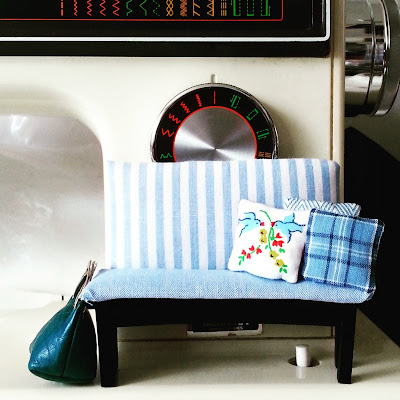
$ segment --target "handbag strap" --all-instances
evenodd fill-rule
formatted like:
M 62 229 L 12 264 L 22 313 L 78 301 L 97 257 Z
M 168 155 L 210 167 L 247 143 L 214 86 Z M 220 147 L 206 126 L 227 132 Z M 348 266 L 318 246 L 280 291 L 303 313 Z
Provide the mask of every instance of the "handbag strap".
M 72 298 L 75 299 L 73 308 L 75 309 L 78 303 L 79 299 L 80 296 L 83 290 L 88 284 L 92 279 L 97 266 L 97 262 L 95 261 L 90 260 L 84 273 L 78 285 Z

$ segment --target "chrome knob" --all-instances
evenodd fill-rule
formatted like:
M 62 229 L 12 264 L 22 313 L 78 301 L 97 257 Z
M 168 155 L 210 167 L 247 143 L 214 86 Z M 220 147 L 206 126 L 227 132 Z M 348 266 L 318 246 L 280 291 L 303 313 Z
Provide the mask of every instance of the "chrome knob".
M 383 115 L 389 111 L 393 104 L 399 87 L 400 67 L 400 21 L 399 8 L 395 0 L 346 0 L 345 11 L 346 39 L 345 54 L 345 96 L 346 116 L 354 116 L 358 114 Z

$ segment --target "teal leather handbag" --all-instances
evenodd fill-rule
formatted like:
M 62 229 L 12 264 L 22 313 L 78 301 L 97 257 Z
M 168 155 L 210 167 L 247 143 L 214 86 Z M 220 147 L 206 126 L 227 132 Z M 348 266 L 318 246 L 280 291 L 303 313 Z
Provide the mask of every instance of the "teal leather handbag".
M 96 376 L 97 366 L 97 354 L 96 335 L 92 319 L 85 303 L 79 300 L 80 293 L 92 278 L 97 264 L 91 260 L 73 295 L 65 306 L 48 321 L 39 332 L 29 347 L 31 353 L 28 368 L 34 374 L 42 378 L 53 381 L 65 383 L 75 383 L 83 384 L 92 382 Z

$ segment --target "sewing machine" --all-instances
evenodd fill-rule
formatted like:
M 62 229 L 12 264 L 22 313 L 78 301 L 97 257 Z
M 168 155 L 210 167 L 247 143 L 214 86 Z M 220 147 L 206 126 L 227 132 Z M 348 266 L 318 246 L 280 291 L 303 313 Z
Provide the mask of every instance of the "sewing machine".
M 332 159 L 343 165 L 344 82 L 345 78 L 344 1 L 312 1 L 300 6 L 288 1 L 223 1 L 167 3 L 161 6 L 138 3 L 111 1 L 93 2 L 65 0 L 60 2 L 44 2 L 39 8 L 26 1 L 3 5 L 0 9 L 0 65 L 0 114 L 5 115 L 28 115 L 72 118 L 82 122 L 100 141 L 103 160 L 126 161 L 148 161 L 152 160 L 152 142 L 160 115 L 170 101 L 184 91 L 201 84 L 227 84 L 241 89 L 252 95 L 268 111 L 279 139 L 278 157 L 310 157 Z M 43 281 L 35 288 L 67 293 L 74 287 L 76 276 L 59 282 L 57 275 Z M 82 267 L 82 260 L 74 259 L 74 249 L 67 247 L 60 257 L 60 270 L 72 264 L 75 270 Z M 103 232 L 94 232 L 98 245 L 103 239 Z M 53 265 L 42 265 L 43 268 L 52 269 Z M 83 241 L 81 250 L 87 250 Z M 76 224 L 86 224 L 82 219 Z

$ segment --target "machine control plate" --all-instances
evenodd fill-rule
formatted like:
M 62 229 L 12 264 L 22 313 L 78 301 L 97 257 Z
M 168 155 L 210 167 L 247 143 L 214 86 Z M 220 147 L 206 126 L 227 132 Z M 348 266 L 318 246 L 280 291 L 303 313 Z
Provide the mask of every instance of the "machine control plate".
M 162 0 L 103 0 L 99 1 L 83 0 L 1 0 L 0 8 L 0 55 L 45 55 L 157 56 L 215 56 L 219 57 L 244 56 L 268 57 L 275 56 L 302 56 L 319 57 L 329 55 L 331 31 L 331 0 Z
M 156 126 L 152 142 L 152 159 L 159 162 L 168 162 L 194 160 L 225 160 L 259 158 L 276 158 L 278 142 L 276 128 L 269 114 L 262 104 L 250 94 L 236 87 L 225 84 L 204 84 L 186 90 L 173 99 L 164 109 Z

